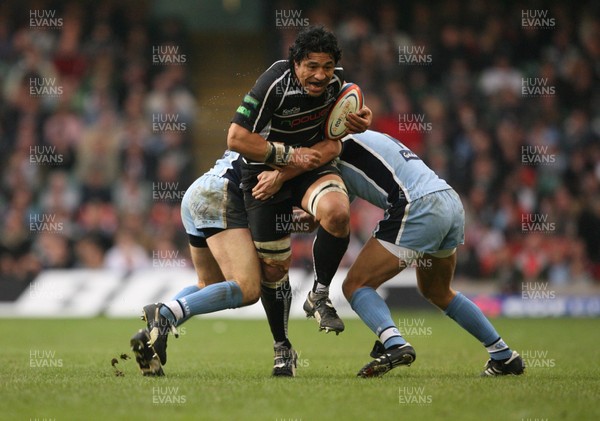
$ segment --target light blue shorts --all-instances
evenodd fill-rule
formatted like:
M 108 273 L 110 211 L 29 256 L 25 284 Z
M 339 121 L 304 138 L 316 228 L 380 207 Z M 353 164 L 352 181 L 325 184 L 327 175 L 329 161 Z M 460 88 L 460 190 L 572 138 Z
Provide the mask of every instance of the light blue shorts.
M 381 241 L 385 242 L 411 250 L 430 254 L 442 251 L 451 250 L 464 243 L 464 228 L 465 218 L 464 211 L 459 195 L 452 189 L 448 189 L 429 194 L 402 206 L 395 206 L 386 210 L 385 218 L 380 221 L 374 232 L 374 236 Z
M 206 235 L 202 230 L 209 229 L 248 228 L 244 201 L 241 189 L 227 178 L 211 174 L 205 174 L 195 180 L 185 193 L 181 203 L 181 218 L 187 234 L 205 239 Z

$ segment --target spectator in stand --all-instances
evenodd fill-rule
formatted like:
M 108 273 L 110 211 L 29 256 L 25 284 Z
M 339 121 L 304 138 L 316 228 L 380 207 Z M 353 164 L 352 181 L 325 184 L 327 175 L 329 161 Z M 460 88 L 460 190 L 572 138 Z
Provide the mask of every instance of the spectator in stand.
M 115 236 L 115 240 L 114 244 L 106 253 L 104 259 L 104 267 L 110 269 L 122 270 L 129 272 L 140 269 L 151 267 L 151 261 L 146 251 L 136 240 L 132 233 L 127 230 L 118 230 Z

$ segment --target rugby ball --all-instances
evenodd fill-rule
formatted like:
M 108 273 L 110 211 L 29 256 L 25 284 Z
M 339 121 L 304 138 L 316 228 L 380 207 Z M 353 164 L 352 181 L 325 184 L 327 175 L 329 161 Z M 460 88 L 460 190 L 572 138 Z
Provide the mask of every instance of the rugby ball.
M 325 133 L 325 137 L 332 140 L 336 140 L 340 139 L 346 135 L 346 129 L 345 122 L 348 114 L 358 112 L 363 106 L 363 95 L 359 86 L 353 83 L 345 83 L 335 101 L 331 107 L 327 116 L 324 127 Z

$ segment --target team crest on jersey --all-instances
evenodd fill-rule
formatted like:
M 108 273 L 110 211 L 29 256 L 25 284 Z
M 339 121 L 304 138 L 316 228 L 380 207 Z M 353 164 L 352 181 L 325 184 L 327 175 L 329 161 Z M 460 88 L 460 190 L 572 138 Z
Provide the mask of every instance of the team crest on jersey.
M 413 160 L 419 160 L 420 158 L 413 152 L 407 149 L 403 150 L 401 150 L 400 153 L 402 156 L 406 161 Z

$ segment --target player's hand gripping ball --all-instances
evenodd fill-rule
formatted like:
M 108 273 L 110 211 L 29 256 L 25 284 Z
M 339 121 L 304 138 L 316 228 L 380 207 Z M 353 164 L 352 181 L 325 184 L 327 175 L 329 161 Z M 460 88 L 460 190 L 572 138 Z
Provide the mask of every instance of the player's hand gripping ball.
M 348 114 L 357 112 L 362 108 L 364 103 L 362 91 L 359 86 L 353 83 L 346 83 L 342 88 L 336 100 L 331 107 L 325 122 L 325 137 L 332 140 L 339 140 L 347 134 L 347 130 L 345 124 Z

